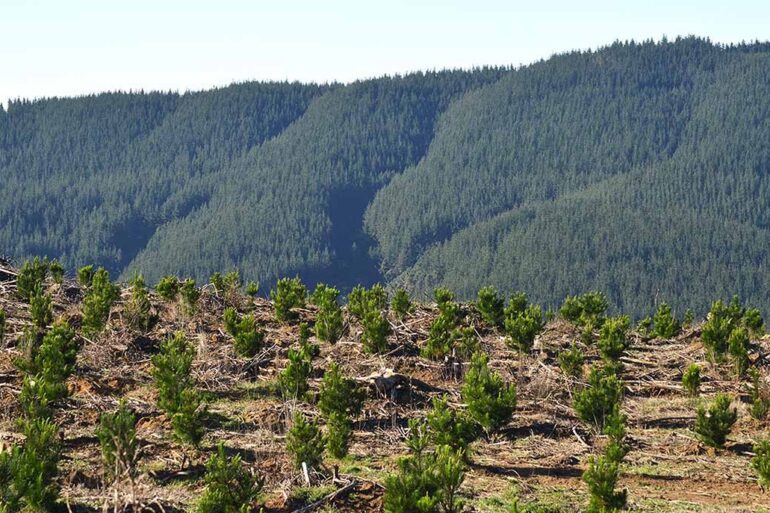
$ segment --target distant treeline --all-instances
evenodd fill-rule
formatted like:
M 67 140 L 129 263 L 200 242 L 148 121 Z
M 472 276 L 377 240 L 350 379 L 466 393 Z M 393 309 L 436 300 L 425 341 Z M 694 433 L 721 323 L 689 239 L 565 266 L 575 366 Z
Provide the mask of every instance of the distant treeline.
M 565 296 L 587 290 L 605 290 L 612 309 L 643 317 L 665 300 L 680 312 L 691 306 L 699 316 L 707 311 L 711 298 L 738 295 L 767 314 L 770 308 L 770 94 L 770 45 L 763 43 L 721 46 L 696 37 L 663 42 L 617 43 L 596 51 L 567 53 L 526 67 L 434 72 L 323 86 L 288 83 L 246 83 L 201 93 L 115 93 L 81 98 L 12 102 L 0 115 L 0 249 L 17 257 L 41 254 L 59 258 L 70 270 L 92 261 L 127 279 L 139 270 L 153 283 L 167 273 L 205 279 L 216 270 L 239 269 L 243 278 L 271 286 L 279 277 L 297 274 L 309 282 L 331 282 L 346 291 L 359 282 L 386 281 L 425 298 L 438 285 L 454 289 L 462 299 L 474 296 L 482 285 L 493 284 L 505 293 L 526 289 L 535 302 L 557 306 Z

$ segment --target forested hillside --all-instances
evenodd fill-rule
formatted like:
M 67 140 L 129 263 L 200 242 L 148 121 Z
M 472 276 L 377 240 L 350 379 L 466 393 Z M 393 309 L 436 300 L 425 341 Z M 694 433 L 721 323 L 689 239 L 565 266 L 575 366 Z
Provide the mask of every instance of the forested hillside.
M 264 290 L 282 276 L 299 274 L 308 282 L 327 281 L 347 289 L 357 282 L 388 281 L 422 295 L 443 284 L 468 298 L 489 283 L 506 292 L 526 289 L 535 301 L 556 305 L 567 295 L 593 289 L 606 291 L 614 308 L 646 316 L 656 304 L 666 299 L 680 312 L 689 307 L 702 314 L 712 298 L 737 294 L 769 311 L 770 217 L 770 45 L 761 43 L 723 47 L 695 37 L 657 43 L 619 43 L 594 51 L 568 53 L 517 69 L 494 68 L 424 73 L 323 86 L 282 83 L 248 83 L 200 93 L 117 93 L 79 98 L 12 102 L 0 115 L 0 251 L 19 257 L 43 254 L 61 259 L 69 269 L 92 261 L 126 278 L 139 271 L 152 283 L 168 272 L 204 279 L 214 272 L 238 268 L 245 279 L 261 281 Z

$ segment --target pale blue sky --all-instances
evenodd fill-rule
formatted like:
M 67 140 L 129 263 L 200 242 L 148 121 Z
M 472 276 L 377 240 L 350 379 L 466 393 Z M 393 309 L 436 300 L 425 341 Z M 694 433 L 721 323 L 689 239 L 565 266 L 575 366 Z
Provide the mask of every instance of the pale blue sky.
M 0 103 L 9 98 L 74 95 L 117 89 L 194 90 L 246 80 L 347 81 L 414 70 L 529 63 L 557 52 L 601 46 L 618 39 L 642 39 L 694 34 L 719 42 L 738 42 L 742 40 L 770 40 L 770 1 L 675 1 L 652 0 L 631 2 L 583 0 L 523 1 L 481 0 L 470 1 L 334 0 L 296 1 L 98 0 L 1 0 L 0 5 Z

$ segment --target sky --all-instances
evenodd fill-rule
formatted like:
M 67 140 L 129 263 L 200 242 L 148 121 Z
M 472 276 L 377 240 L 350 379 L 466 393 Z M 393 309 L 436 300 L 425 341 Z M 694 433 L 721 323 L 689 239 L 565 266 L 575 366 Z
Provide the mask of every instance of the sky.
M 421 70 L 494 65 L 521 65 L 574 49 L 597 48 L 617 40 L 674 38 L 679 35 L 698 35 L 722 43 L 770 39 L 770 2 L 757 0 L 642 1 L 552 0 L 547 1 L 485 0 L 464 1 L 276 0 L 219 0 L 206 2 L 195 0 L 0 0 L 0 104 L 9 99 L 80 95 L 113 90 L 198 90 L 249 80 L 291 80 L 323 82 L 349 82 L 357 79 Z

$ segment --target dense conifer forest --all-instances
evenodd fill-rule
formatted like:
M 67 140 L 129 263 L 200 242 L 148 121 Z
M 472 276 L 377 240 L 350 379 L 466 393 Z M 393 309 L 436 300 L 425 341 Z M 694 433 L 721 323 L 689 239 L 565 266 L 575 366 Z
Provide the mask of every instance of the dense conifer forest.
M 358 283 L 386 282 L 424 298 L 438 286 L 453 288 L 460 298 L 471 298 L 487 283 L 506 293 L 527 289 L 533 301 L 555 307 L 568 295 L 598 289 L 607 293 L 611 309 L 643 318 L 666 300 L 680 316 L 689 307 L 703 315 L 714 298 L 737 294 L 766 313 L 770 310 L 770 136 L 770 45 L 761 42 L 724 47 L 696 37 L 659 42 L 617 43 L 597 50 L 567 53 L 523 67 L 430 72 L 341 84 L 245 83 L 198 93 L 113 93 L 77 98 L 12 101 L 0 114 L 0 250 L 20 260 L 33 254 L 58 258 L 69 271 L 92 262 L 127 281 L 138 270 L 153 285 L 166 273 L 206 280 L 214 271 L 234 269 L 269 291 L 280 277 L 298 275 L 307 283 L 332 282 L 345 293 Z

